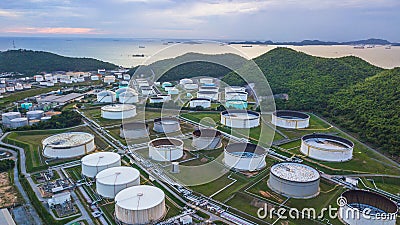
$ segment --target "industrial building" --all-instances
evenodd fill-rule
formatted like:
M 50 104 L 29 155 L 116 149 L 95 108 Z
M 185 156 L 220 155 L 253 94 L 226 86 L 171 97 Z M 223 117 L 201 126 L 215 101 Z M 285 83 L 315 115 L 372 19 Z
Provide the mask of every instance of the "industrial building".
M 309 127 L 309 121 L 310 117 L 308 114 L 300 112 L 284 110 L 279 110 L 281 111 L 277 111 L 272 114 L 272 119 L 271 123 L 279 127 L 293 129 L 305 128 Z
M 135 116 L 136 116 L 136 107 L 135 105 L 123 104 L 115 104 L 113 105 L 108 105 L 101 107 L 101 114 L 102 118 L 109 119 L 124 119 L 131 118 Z
M 247 110 L 227 110 L 220 113 L 221 119 L 221 124 L 222 124 L 229 127 L 236 128 L 251 128 L 256 127 L 260 125 L 260 114 L 256 112 Z
M 112 91 L 107 90 L 103 90 L 105 91 L 102 91 L 98 93 L 97 94 L 97 102 L 102 103 L 112 103 L 116 101 L 116 93 Z
M 83 157 L 81 160 L 82 175 L 83 175 L 87 177 L 93 178 L 100 172 L 108 168 L 121 166 L 121 157 L 119 154 L 112 152 L 99 152 L 91 154 L 90 154 Z
M 120 222 L 124 224 L 154 224 L 158 221 L 165 215 L 166 211 L 165 200 L 165 196 L 164 192 L 160 189 L 156 187 L 147 185 L 141 185 L 128 188 L 121 191 L 116 195 L 115 200 L 115 213 L 116 219 Z
M 86 154 L 95 150 L 94 135 L 89 133 L 81 132 L 67 132 L 69 133 L 64 133 L 53 135 L 42 140 L 43 152 L 43 156 L 50 158 L 71 158 L 81 156 Z
M 154 119 L 154 123 L 153 130 L 159 133 L 170 133 L 180 131 L 180 124 L 178 119 L 171 117 L 162 117 L 164 118 L 160 118 Z
M 150 103 L 154 104 L 157 103 L 163 103 L 165 101 L 164 98 L 155 96 L 154 97 L 150 97 L 149 102 Z
M 220 131 L 213 129 L 198 129 L 193 132 L 193 136 L 192 145 L 194 147 L 198 150 L 213 150 L 218 148 L 221 147 L 221 138 L 222 134 Z
M 245 92 L 246 90 L 246 88 L 245 87 L 237 86 L 227 86 L 229 87 L 225 87 L 225 93 L 230 92 Z
M 224 150 L 224 157 L 223 161 L 226 166 L 232 169 L 240 171 L 256 171 L 261 169 L 265 167 L 266 165 L 265 159 L 267 154 L 267 150 L 260 146 L 250 143 L 234 143 L 226 146 Z
M 149 129 L 147 124 L 143 122 L 132 122 L 128 123 L 125 123 L 121 124 L 120 129 L 120 137 L 127 139 L 135 139 L 144 138 L 149 136 Z
M 204 78 L 200 78 L 199 82 L 202 84 L 213 84 L 214 83 L 214 79 L 213 78 L 205 77 Z
M 197 94 L 197 98 L 204 98 L 209 99 L 213 101 L 217 101 L 219 98 L 219 92 L 211 91 L 198 91 Z
M 199 91 L 209 91 L 218 92 L 219 90 L 219 88 L 214 86 L 200 86 L 199 89 Z
M 134 168 L 125 166 L 121 166 L 117 167 L 113 167 L 103 170 L 96 175 L 96 192 L 103 197 L 112 199 L 122 190 L 129 187 L 140 185 L 140 174 L 138 170 Z
M 300 152 L 305 155 L 311 158 L 323 161 L 336 162 L 340 162 L 347 161 L 352 159 L 354 143 L 347 139 L 338 136 L 325 134 L 311 134 L 301 137 L 301 143 Z
M 39 104 L 49 104 L 60 105 L 64 105 L 68 103 L 81 100 L 83 97 L 84 99 L 84 94 L 76 93 L 69 93 L 71 94 L 63 95 L 49 95 L 42 98 L 38 98 L 36 99 Z
M 182 78 L 184 79 L 181 79 L 179 83 L 180 85 L 191 84 L 193 83 L 193 80 L 186 78 Z
M 66 191 L 67 192 L 62 192 L 54 195 L 49 199 L 48 200 L 48 204 L 50 208 L 54 207 L 55 205 L 59 205 L 64 204 L 71 201 L 71 196 L 70 192 Z
M 207 98 L 194 98 L 190 100 L 189 103 L 190 108 L 195 108 L 199 106 L 205 108 L 210 108 L 211 106 L 211 100 Z
M 284 162 L 275 164 L 271 167 L 269 179 L 267 183 L 269 188 L 275 192 L 292 198 L 296 198 L 303 199 L 315 197 L 319 194 L 319 189 L 320 175 L 317 170 L 307 165 L 291 162 Z
M 157 97 L 159 97 L 163 98 L 164 102 L 167 102 L 171 100 L 172 99 L 170 94 L 158 94 Z
M 183 141 L 180 140 L 175 138 L 160 138 L 152 140 L 148 143 L 149 151 L 149 158 L 150 158 L 157 161 L 173 161 L 179 159 L 183 156 Z
M 359 225 L 363 224 L 374 225 L 395 225 L 398 211 L 398 205 L 394 202 L 382 195 L 368 191 L 362 190 L 351 190 L 344 192 L 341 196 L 343 200 L 346 199 L 342 203 L 339 208 L 339 219 L 344 223 L 350 225 Z

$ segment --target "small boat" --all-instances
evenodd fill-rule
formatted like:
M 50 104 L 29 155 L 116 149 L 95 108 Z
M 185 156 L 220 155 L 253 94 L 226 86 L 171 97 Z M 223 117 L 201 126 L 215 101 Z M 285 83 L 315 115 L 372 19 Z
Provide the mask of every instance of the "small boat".
M 145 48 L 145 46 L 139 45 L 139 48 Z
M 244 48 L 254 47 L 252 45 L 242 45 L 243 49 Z
M 143 54 L 133 54 L 132 57 L 145 57 L 145 55 Z
M 391 45 L 387 45 L 386 47 L 385 45 L 385 49 L 391 49 Z

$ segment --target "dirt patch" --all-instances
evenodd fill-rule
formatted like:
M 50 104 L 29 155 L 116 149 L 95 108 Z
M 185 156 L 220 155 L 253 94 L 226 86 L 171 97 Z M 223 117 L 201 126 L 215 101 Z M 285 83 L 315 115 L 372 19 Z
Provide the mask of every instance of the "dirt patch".
M 5 208 L 17 205 L 19 205 L 21 200 L 20 201 L 19 194 L 15 188 L 15 187 L 10 184 L 9 174 L 7 172 L 3 172 L 1 173 L 0 174 L 0 208 Z

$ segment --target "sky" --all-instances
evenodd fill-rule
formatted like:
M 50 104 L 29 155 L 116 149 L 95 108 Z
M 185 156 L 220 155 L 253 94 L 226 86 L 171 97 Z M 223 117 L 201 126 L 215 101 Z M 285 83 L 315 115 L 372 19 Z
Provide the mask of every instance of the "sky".
M 232 0 L 226 1 L 206 0 L 77 0 L 0 0 L 0 36 L 50 36 L 136 38 L 173 38 L 196 39 L 240 40 L 299 41 L 307 39 L 315 39 L 327 41 L 346 41 L 370 38 L 380 38 L 395 42 L 400 42 L 400 0 L 274 0 L 256 1 Z

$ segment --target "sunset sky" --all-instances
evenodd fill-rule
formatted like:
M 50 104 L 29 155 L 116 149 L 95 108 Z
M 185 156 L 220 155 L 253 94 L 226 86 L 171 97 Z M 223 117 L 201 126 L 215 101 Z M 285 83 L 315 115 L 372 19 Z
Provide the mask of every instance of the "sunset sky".
M 338 41 L 343 41 L 370 38 L 382 38 L 394 42 L 400 42 L 400 0 L 302 0 L 230 1 L 216 1 L 212 0 L 204 1 L 142 0 L 0 0 L 0 36 L 63 36 L 96 37 L 162 38 L 177 38 L 253 40 L 294 41 L 306 39 L 314 39 Z

